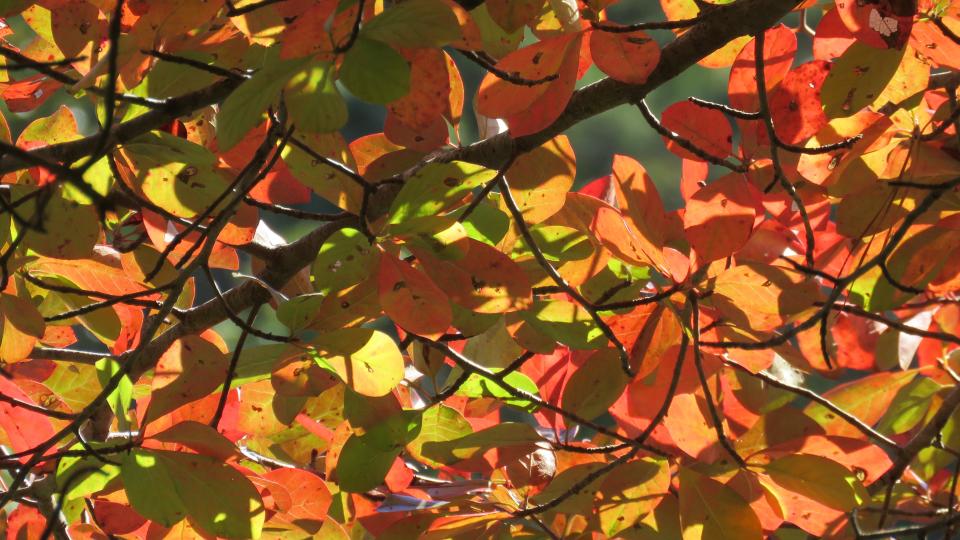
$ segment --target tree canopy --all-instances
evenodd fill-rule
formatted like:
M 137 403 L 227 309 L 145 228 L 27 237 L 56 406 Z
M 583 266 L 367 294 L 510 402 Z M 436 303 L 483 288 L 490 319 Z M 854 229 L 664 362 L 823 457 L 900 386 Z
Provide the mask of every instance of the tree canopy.
M 750 539 L 948 537 L 960 527 L 956 486 L 960 468 L 960 3 L 943 0 L 660 0 L 659 6 L 636 0 L 0 0 L 0 528 L 10 539 L 313 538 L 463 539 L 492 538 Z M 583 179 L 568 129 L 613 109 L 658 134 L 656 152 L 673 160 L 672 174 L 654 179 L 635 157 L 611 154 L 608 174 Z M 699 65 L 714 71 L 660 112 L 647 105 L 652 92 Z

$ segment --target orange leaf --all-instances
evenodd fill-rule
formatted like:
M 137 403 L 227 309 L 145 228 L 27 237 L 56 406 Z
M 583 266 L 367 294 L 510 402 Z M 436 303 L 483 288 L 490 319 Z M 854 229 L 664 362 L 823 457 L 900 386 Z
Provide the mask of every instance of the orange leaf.
M 618 33 L 595 30 L 590 33 L 590 50 L 592 58 L 597 67 L 614 79 L 630 84 L 642 84 L 657 65 L 660 58 L 660 47 L 648 34 L 642 31 L 637 31 L 626 33 Z
M 425 273 L 388 254 L 384 254 L 380 259 L 378 281 L 380 301 L 385 313 L 400 327 L 410 332 L 430 338 L 436 338 L 443 334 L 450 326 L 452 321 L 452 312 L 448 297 Z
M 476 111 L 486 117 L 506 119 L 512 136 L 521 136 L 539 131 L 552 123 L 563 111 L 572 94 L 577 75 L 581 37 L 581 33 L 571 33 L 543 40 L 509 54 L 497 63 L 497 69 L 528 81 L 543 81 L 537 84 L 515 84 L 502 79 L 492 73 L 487 74 L 481 83 L 476 102 Z
M 748 182 L 739 174 L 730 174 L 715 181 L 696 192 L 688 201 L 683 217 L 685 233 L 699 260 L 703 263 L 727 257 L 745 245 L 751 234 L 756 216 L 755 199 Z

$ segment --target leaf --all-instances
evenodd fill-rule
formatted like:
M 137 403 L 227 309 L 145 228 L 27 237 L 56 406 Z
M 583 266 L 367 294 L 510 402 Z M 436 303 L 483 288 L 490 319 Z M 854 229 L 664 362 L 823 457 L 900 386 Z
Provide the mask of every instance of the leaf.
M 592 419 L 602 415 L 617 400 L 629 382 L 629 377 L 623 372 L 618 353 L 615 349 L 602 349 L 589 357 L 584 363 L 568 380 L 563 392 L 562 405 L 563 409 L 574 413 L 583 418 Z
M 668 493 L 670 485 L 670 471 L 667 461 L 646 458 L 627 462 L 616 467 L 606 476 L 598 491 L 598 500 L 596 504 L 602 530 L 608 537 L 614 537 L 632 526 L 656 507 Z
M 701 540 L 762 538 L 762 533 L 760 523 L 756 515 L 747 503 L 733 490 L 717 481 L 681 466 L 679 475 L 680 481 L 679 507 L 683 540 Z
M 422 446 L 422 454 L 430 459 L 443 464 L 451 464 L 478 456 L 493 448 L 505 449 L 512 448 L 514 452 L 524 455 L 537 448 L 537 444 L 544 440 L 530 424 L 506 422 L 455 439 L 439 441 L 426 441 Z
M 763 471 L 767 473 L 776 485 L 782 489 L 794 492 L 832 508 L 846 512 L 862 504 L 866 494 L 864 488 L 847 468 L 829 459 L 815 455 L 798 454 L 790 456 L 783 456 L 764 466 Z
M 645 83 L 649 75 L 659 63 L 660 57 L 660 48 L 656 41 L 643 31 L 637 31 L 626 33 L 618 33 L 595 30 L 590 35 L 590 50 L 594 63 L 605 73 L 614 79 L 629 84 L 641 84 Z
M 381 42 L 360 37 L 346 54 L 339 71 L 339 79 L 351 93 L 359 98 L 372 103 L 383 104 L 402 98 L 410 91 L 410 68 L 405 59 L 390 46 Z
M 145 194 L 150 201 L 178 217 L 191 218 L 207 209 L 227 188 L 227 183 L 216 168 L 217 158 L 212 152 L 201 146 L 163 132 L 151 132 L 135 139 L 122 147 L 123 155 L 133 170 L 130 183 Z M 226 109 L 226 102 L 221 112 Z
M 324 363 L 329 365 L 351 389 L 360 394 L 373 397 L 386 395 L 403 380 L 403 360 L 401 354 L 394 341 L 384 333 L 364 328 L 346 328 L 325 333 L 314 340 L 312 344 L 317 350 Z
M 284 101 L 292 118 L 296 118 L 297 128 L 309 132 L 331 132 L 343 127 L 348 117 L 347 107 L 335 85 L 333 70 L 331 64 L 315 64 L 294 74 L 286 84 L 284 91 Z
M 165 443 L 178 450 L 185 448 L 210 457 L 225 461 L 238 458 L 242 455 L 230 440 L 223 436 L 212 427 L 195 421 L 188 420 L 180 422 L 161 432 L 150 436 L 150 440 Z
M 531 22 L 539 15 L 543 6 L 543 0 L 488 0 L 482 4 L 485 5 L 491 19 L 497 23 L 501 28 L 507 32 L 515 32 L 522 29 L 526 25 Z
M 336 470 L 341 489 L 352 492 L 360 492 L 367 491 L 381 484 L 405 444 L 415 439 L 421 430 L 421 411 L 403 411 L 378 424 L 362 435 L 353 435 L 349 438 L 341 451 Z
M 837 11 L 843 23 L 858 41 L 874 49 L 902 49 L 911 34 L 911 29 L 913 25 L 913 15 L 917 8 L 915 3 L 892 0 L 887 0 L 868 3 L 848 2 L 837 2 Z
M 439 404 L 424 411 L 421 421 L 420 431 L 416 438 L 408 443 L 406 449 L 413 458 L 424 462 L 428 465 L 436 467 L 441 464 L 426 456 L 423 451 L 424 445 L 455 440 L 468 435 L 473 431 L 469 422 L 456 410 L 443 404 Z
M 232 92 L 223 103 L 217 116 L 217 142 L 221 151 L 228 150 L 238 143 L 246 133 L 261 123 L 262 115 L 272 103 L 277 100 L 281 91 L 294 74 L 304 68 L 311 59 L 300 58 L 291 60 L 270 59 L 249 79 Z
M 634 159 L 627 156 L 616 154 L 613 159 L 611 182 L 616 195 L 617 206 L 635 230 L 635 235 L 639 235 L 643 240 L 641 243 L 647 246 L 643 250 L 647 256 L 652 257 L 651 262 L 658 267 L 665 267 L 660 248 L 663 244 L 668 228 L 666 212 L 661 198 L 653 180 L 642 165 Z
M 548 260 L 556 262 L 561 261 L 572 261 L 586 259 L 594 253 L 593 247 L 586 235 L 571 227 L 556 225 L 539 225 L 530 229 L 536 245 Z
M 459 161 L 448 163 L 429 163 L 408 179 L 392 204 L 388 223 L 399 224 L 417 217 L 432 216 L 448 211 L 459 203 L 474 189 L 490 181 L 496 176 L 496 172 L 481 166 Z
M 752 232 L 757 212 L 753 194 L 748 183 L 742 176 L 731 174 L 716 180 L 694 193 L 688 201 L 683 217 L 684 231 L 699 260 L 706 262 L 724 258 L 734 253 L 746 244 Z
M 821 101 L 824 84 L 833 70 L 830 64 L 824 61 L 812 61 L 801 65 L 787 73 L 769 95 L 769 106 L 778 137 L 789 144 L 799 144 L 817 133 L 828 123 L 828 115 L 824 113 Z
M 15 295 L 0 293 L 0 360 L 7 363 L 19 362 L 28 358 L 31 354 L 38 340 L 44 335 L 45 323 L 41 315 L 33 304 Z
M 398 47 L 413 48 L 441 47 L 459 38 L 460 34 L 458 20 L 448 5 L 440 0 L 409 0 L 401 4 L 394 5 L 369 21 L 362 27 L 362 37 L 382 41 Z
M 144 424 L 161 417 L 184 405 L 198 400 L 213 392 L 223 381 L 229 365 L 229 359 L 212 343 L 198 336 L 191 335 L 175 341 L 159 360 L 154 371 L 150 403 L 144 418 Z
M 718 310 L 724 319 L 742 328 L 758 331 L 766 331 L 771 330 L 782 324 L 787 319 L 811 307 L 822 295 L 818 284 L 804 275 L 791 269 L 754 263 L 747 263 L 725 270 L 712 280 L 715 297 L 709 300 Z
M 876 373 L 836 386 L 823 394 L 823 396 L 845 411 L 855 416 L 868 425 L 873 425 L 884 415 L 900 389 L 912 381 L 918 374 L 914 371 Z M 821 405 L 812 402 L 803 411 L 818 422 L 828 434 L 855 437 L 862 437 L 861 433 Z
M 378 282 L 380 301 L 385 313 L 399 326 L 410 332 L 434 339 L 446 332 L 453 320 L 452 310 L 447 296 L 425 273 L 390 255 L 384 254 L 380 259 Z
M 529 412 L 537 408 L 536 404 L 522 396 L 514 397 L 514 393 L 497 382 L 481 375 L 475 373 L 470 375 L 458 390 L 456 394 L 472 398 L 491 397 L 502 400 L 504 404 L 510 405 Z M 536 383 L 526 375 L 518 371 L 514 371 L 507 375 L 503 381 L 509 387 L 523 391 L 535 396 L 539 393 Z
M 558 212 L 563 206 L 566 200 L 566 193 L 571 189 L 576 171 L 576 159 L 568 138 L 563 134 L 522 155 L 516 159 L 506 173 L 513 196 L 524 217 L 524 221 L 530 224 L 540 223 Z
M 206 456 L 156 450 L 133 449 L 123 460 L 121 475 L 131 505 L 141 514 L 168 527 L 189 516 L 193 524 L 204 532 L 226 538 L 258 538 L 264 523 L 264 506 L 259 494 L 250 481 L 235 469 Z
M 576 464 L 558 473 L 545 488 L 531 500 L 536 504 L 543 504 L 553 500 L 571 491 L 575 485 L 584 480 L 590 475 L 603 467 L 604 463 L 592 462 Z M 572 496 L 566 497 L 555 509 L 557 513 L 586 515 L 590 512 L 595 494 L 598 490 L 598 484 L 603 480 L 609 477 L 610 470 L 606 474 L 594 479 L 582 489 L 572 492 Z
M 311 268 L 311 280 L 314 290 L 325 295 L 362 282 L 371 276 L 379 257 L 378 251 L 374 250 L 366 238 L 359 230 L 351 228 L 342 228 L 331 234 L 320 248 Z
M 541 332 L 562 343 L 576 349 L 590 349 L 599 348 L 607 343 L 607 339 L 590 315 L 583 307 L 576 303 L 566 301 L 557 300 L 553 301 L 535 301 L 529 310 L 522 313 L 523 319 Z
M 100 234 L 100 228 L 95 208 L 91 205 L 83 205 L 67 198 L 65 190 L 57 190 L 49 200 L 43 210 L 44 232 L 32 230 L 24 239 L 24 245 L 40 255 L 60 259 L 79 259 L 87 256 L 92 252 Z M 32 216 L 37 211 L 36 204 L 27 204 L 21 212 L 25 215 Z
M 599 208 L 594 225 L 595 225 L 597 235 L 606 248 L 613 252 L 616 257 L 627 263 L 645 266 L 655 265 L 663 259 L 662 250 L 642 233 L 618 211 L 610 207 L 604 206 Z
M 107 398 L 107 400 L 122 429 L 126 427 L 126 414 L 129 409 L 133 399 L 133 385 L 128 376 L 124 373 L 121 377 L 120 382 Z M 108 382 L 120 372 L 121 368 L 120 364 L 111 358 L 104 358 L 96 362 L 97 377 L 102 388 L 106 388 Z
M 303 10 L 292 23 L 286 25 L 282 36 L 280 57 L 284 59 L 304 57 L 314 54 L 327 54 L 334 49 L 329 29 L 325 26 L 337 7 L 337 2 L 333 0 L 322 0 L 311 5 L 309 9 Z
M 518 85 L 500 78 L 492 73 L 488 73 L 481 82 L 475 107 L 477 112 L 485 117 L 505 119 L 510 128 L 511 135 L 515 137 L 536 132 L 551 124 L 563 111 L 572 95 L 577 76 L 578 60 L 581 38 L 579 33 L 568 33 L 541 41 L 508 54 L 497 63 L 498 69 L 529 81 L 538 81 L 539 84 Z
M 66 456 L 60 460 L 56 470 L 57 485 L 64 490 L 63 495 L 65 500 L 79 499 L 101 491 L 112 481 L 120 475 L 121 470 L 119 466 L 111 463 L 105 463 L 95 456 Z M 111 445 L 93 442 L 92 447 L 98 450 L 108 449 Z M 78 443 L 70 449 L 76 451 L 84 451 L 83 446 Z
M 328 522 L 328 509 L 332 501 L 332 496 L 328 487 L 320 477 L 306 470 L 294 468 L 280 468 L 266 472 L 261 477 L 282 487 L 289 498 L 289 504 L 277 504 L 279 512 L 270 518 L 264 528 L 266 531 L 281 524 L 295 530 L 315 535 L 328 529 L 336 529 L 335 525 Z M 339 538 L 332 534 L 331 538 Z M 324 539 L 329 537 L 320 535 Z
M 822 93 L 823 108 L 828 118 L 848 117 L 874 102 L 881 94 L 896 72 L 904 51 L 896 49 L 876 49 L 858 41 L 851 46 L 834 62 L 826 79 L 823 84 Z
M 690 142 L 708 154 L 717 158 L 726 158 L 732 151 L 732 127 L 724 114 L 718 110 L 707 109 L 688 101 L 680 101 L 665 109 L 661 117 L 661 122 L 664 127 Z M 664 138 L 668 150 L 684 159 L 703 161 L 701 158 L 677 145 L 674 141 Z
M 764 63 L 764 75 L 767 92 L 771 91 L 788 74 L 797 50 L 797 38 L 795 33 L 785 25 L 781 24 L 765 31 L 763 55 Z M 754 111 L 759 107 L 759 98 L 757 94 L 755 40 L 751 40 L 740 52 L 731 68 L 727 90 L 731 106 L 740 110 Z

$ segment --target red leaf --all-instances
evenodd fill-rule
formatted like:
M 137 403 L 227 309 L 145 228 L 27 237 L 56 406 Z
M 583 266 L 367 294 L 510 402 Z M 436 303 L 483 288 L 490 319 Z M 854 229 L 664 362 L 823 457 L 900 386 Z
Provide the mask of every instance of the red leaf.
M 843 23 L 857 40 L 876 48 L 893 48 L 900 49 L 906 44 L 910 35 L 916 10 L 916 2 L 897 0 L 874 0 L 870 2 L 843 0 L 836 0 L 837 11 Z
M 670 106 L 663 112 L 661 120 L 663 126 L 712 156 L 719 158 L 725 158 L 731 153 L 733 132 L 730 123 L 724 113 L 717 110 L 705 108 L 688 101 L 680 101 Z M 682 148 L 674 141 L 664 138 L 668 150 L 682 158 L 703 161 L 700 157 Z
M 764 35 L 764 71 L 766 91 L 769 91 L 777 85 L 790 70 L 797 48 L 797 40 L 795 32 L 781 24 L 766 31 Z M 755 55 L 755 40 L 751 40 L 740 53 L 731 68 L 728 86 L 729 103 L 732 107 L 746 111 L 756 111 L 759 105 L 757 90 Z
M 695 193 L 688 202 L 683 218 L 685 232 L 701 264 L 729 256 L 745 245 L 751 234 L 756 216 L 756 207 L 754 198 L 747 181 L 739 174 L 731 174 L 717 180 Z
M 775 124 L 777 135 L 787 143 L 796 144 L 804 141 L 818 132 L 829 121 L 823 111 L 820 96 L 821 89 L 830 69 L 830 63 L 818 60 L 803 64 L 788 73 L 769 97 L 770 112 Z

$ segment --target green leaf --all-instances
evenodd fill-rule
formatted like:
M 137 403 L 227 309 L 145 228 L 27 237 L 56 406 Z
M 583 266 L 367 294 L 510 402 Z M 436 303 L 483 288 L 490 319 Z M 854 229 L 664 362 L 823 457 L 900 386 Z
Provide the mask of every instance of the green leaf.
M 344 491 L 361 493 L 379 486 L 383 481 L 390 469 L 394 461 L 402 451 L 402 447 L 385 450 L 377 447 L 364 437 L 353 435 L 347 441 L 342 448 L 336 469 L 337 479 L 340 489 Z
M 279 304 L 276 312 L 277 320 L 283 324 L 294 333 L 298 332 L 308 327 L 316 316 L 322 302 L 327 298 L 325 294 L 321 293 L 313 293 L 296 296 Z
M 821 90 L 821 98 L 825 113 L 829 118 L 848 117 L 876 100 L 895 74 L 905 50 L 896 48 L 878 49 L 865 44 L 861 41 L 856 41 L 834 62 Z
M 121 474 L 130 504 L 141 515 L 169 527 L 189 515 L 194 525 L 206 533 L 227 538 L 258 538 L 263 528 L 265 509 L 258 491 L 245 476 L 232 467 L 207 456 L 158 450 L 136 449 L 127 454 L 123 462 Z
M 538 443 L 542 443 L 543 439 L 531 425 L 523 423 L 505 422 L 480 431 L 463 436 L 455 439 L 443 441 L 425 441 L 422 446 L 421 453 L 429 459 L 442 464 L 450 464 L 478 456 L 492 448 L 506 449 L 519 447 L 522 453 L 528 453 L 536 449 Z
M 340 80 L 351 93 L 359 98 L 372 103 L 385 104 L 405 96 L 410 91 L 410 66 L 404 58 L 390 46 L 380 42 L 362 38 L 357 39 L 345 56 L 339 71 Z
M 571 227 L 555 225 L 539 225 L 531 228 L 531 233 L 538 247 L 549 261 L 569 261 L 585 259 L 593 254 L 594 249 L 588 237 L 583 233 Z M 530 246 L 525 246 L 528 251 Z
M 333 233 L 320 248 L 311 268 L 311 280 L 316 291 L 327 295 L 364 281 L 370 277 L 376 268 L 379 253 L 359 230 L 351 228 L 344 228 Z
M 136 138 L 122 147 L 123 154 L 134 168 L 138 185 L 150 201 L 179 217 L 191 218 L 208 208 L 227 187 L 227 183 L 217 169 L 217 157 L 208 149 L 165 132 L 154 131 Z
M 187 509 L 178 494 L 176 481 L 167 471 L 165 462 L 154 452 L 135 448 L 125 456 L 122 466 L 121 475 L 130 505 L 141 515 L 166 527 L 172 526 L 187 516 Z
M 552 500 L 570 491 L 575 485 L 605 465 L 596 461 L 591 463 L 582 463 L 569 467 L 555 476 L 544 490 L 533 497 L 532 501 L 536 504 L 542 504 Z M 595 479 L 582 489 L 578 491 L 558 505 L 555 509 L 556 512 L 570 514 L 586 514 L 590 512 L 592 502 L 599 483 L 609 475 L 609 471 Z
M 125 374 L 120 377 L 120 382 L 107 398 L 107 402 L 113 410 L 119 424 L 119 427 L 122 431 L 128 429 L 128 422 L 126 414 L 130 407 L 133 396 L 133 385 L 129 378 Z M 106 387 L 110 379 L 117 375 L 121 370 L 120 364 L 112 358 L 104 358 L 97 361 L 95 365 L 97 372 L 98 379 L 102 388 Z
M 162 99 L 180 96 L 207 87 L 217 79 L 215 75 L 181 63 L 164 61 L 161 60 L 152 68 L 141 86 L 147 96 Z M 216 58 L 210 54 L 186 50 L 176 52 L 179 56 L 210 65 L 216 65 Z
M 63 491 L 64 500 L 70 500 L 86 497 L 102 490 L 115 478 L 120 475 L 120 467 L 114 464 L 106 463 L 97 457 L 88 455 L 89 456 L 67 456 L 61 459 L 58 465 L 56 474 L 58 488 Z M 110 444 L 106 444 L 91 441 L 89 444 L 95 449 L 100 450 L 114 446 Z M 84 451 L 84 446 L 78 443 L 69 449 L 77 451 Z
M 334 74 L 330 64 L 314 64 L 294 74 L 287 84 L 284 94 L 284 98 L 290 117 L 295 119 L 297 129 L 317 133 L 334 132 L 346 123 L 348 116 L 346 104 L 334 83 Z
M 762 468 L 778 486 L 784 489 L 814 500 L 829 507 L 847 512 L 860 505 L 863 501 L 866 494 L 863 487 L 852 472 L 842 465 L 825 457 L 803 454 L 782 456 Z
M 522 397 L 515 397 L 505 388 L 495 381 L 478 374 L 471 374 L 457 392 L 456 394 L 472 398 L 487 397 L 493 397 L 501 400 L 506 404 L 531 412 L 537 408 L 536 404 Z M 529 377 L 515 370 L 504 378 L 504 383 L 513 388 L 526 391 L 530 394 L 537 395 L 539 391 L 535 383 Z
M 421 411 L 408 410 L 394 415 L 370 429 L 363 435 L 352 435 L 341 451 L 336 470 L 340 488 L 350 492 L 362 492 L 372 489 L 381 484 L 394 461 L 400 454 L 407 443 L 416 439 L 421 431 L 422 416 Z
M 316 347 L 320 357 L 338 374 L 345 383 L 358 393 L 369 396 L 382 396 L 388 394 L 404 379 L 404 364 L 402 356 L 394 340 L 384 333 L 366 328 L 348 328 L 327 333 L 315 339 L 312 344 Z
M 475 207 L 473 211 L 462 223 L 470 238 L 483 242 L 494 247 L 505 236 L 509 228 L 510 220 L 506 213 L 491 204 L 482 203 Z M 451 214 L 458 218 L 463 211 L 459 209 Z
M 311 57 L 283 60 L 275 58 L 265 62 L 262 68 L 230 94 L 223 104 L 217 116 L 217 140 L 220 151 L 227 151 L 240 141 L 246 133 L 261 123 L 262 115 L 272 103 L 276 101 L 280 93 L 291 77 L 311 61 Z
M 879 422 L 877 428 L 880 432 L 897 435 L 905 433 L 913 428 L 924 419 L 932 403 L 933 396 L 939 392 L 942 387 L 931 379 L 924 377 L 919 377 L 900 389 L 889 408 Z
M 409 0 L 394 5 L 369 21 L 364 25 L 362 33 L 364 37 L 379 40 L 399 47 L 410 48 L 418 48 L 441 47 L 460 38 L 459 21 L 447 4 L 440 0 Z
M 901 372 L 883 372 L 869 375 L 835 387 L 822 395 L 839 407 L 862 420 L 869 425 L 874 425 L 884 415 L 899 389 L 906 385 L 917 375 L 917 371 L 905 371 Z M 858 437 L 861 433 L 826 408 L 816 403 L 812 403 L 804 409 L 805 413 L 816 421 L 831 435 Z
M 554 339 L 575 349 L 592 349 L 599 348 L 607 344 L 607 339 L 586 310 L 578 304 L 571 302 L 557 300 L 555 301 L 536 301 L 528 311 L 522 312 L 523 319 L 539 331 Z
M 669 491 L 670 483 L 670 470 L 668 461 L 647 458 L 628 462 L 618 466 L 605 476 L 598 493 L 597 507 L 602 531 L 610 537 L 615 537 L 621 532 L 630 527 L 656 507 Z
M 394 201 L 390 211 L 389 224 L 402 223 L 416 217 L 436 215 L 446 211 L 461 201 L 471 191 L 496 177 L 497 172 L 478 165 L 459 161 L 453 161 L 449 163 L 428 163 L 406 182 Z
M 420 431 L 416 438 L 409 442 L 406 448 L 411 457 L 434 467 L 441 465 L 423 454 L 423 446 L 428 443 L 444 442 L 458 439 L 470 434 L 473 430 L 470 424 L 457 410 L 439 403 L 423 412 Z
M 90 255 L 100 235 L 100 227 L 96 211 L 93 206 L 81 204 L 68 198 L 64 189 L 57 189 L 43 208 L 43 218 L 44 232 L 32 230 L 24 238 L 23 244 L 38 254 L 59 259 L 80 259 Z M 34 198 L 19 212 L 25 216 L 33 216 L 37 209 Z

